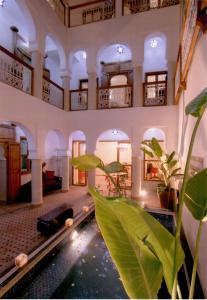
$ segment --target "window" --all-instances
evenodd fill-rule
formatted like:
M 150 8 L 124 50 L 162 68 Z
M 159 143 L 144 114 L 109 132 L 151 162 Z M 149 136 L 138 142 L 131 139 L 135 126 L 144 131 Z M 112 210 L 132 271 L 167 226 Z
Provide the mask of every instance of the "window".
M 162 71 L 160 72 L 153 72 L 147 73 L 145 74 L 144 93 L 144 106 L 162 105 L 166 105 L 167 87 L 167 73 L 166 71 Z
M 79 88 L 80 90 L 84 89 L 88 89 L 88 79 L 81 79 L 79 83 Z
M 26 138 L 27 137 L 20 137 L 20 143 L 21 159 L 21 173 L 26 173 L 30 172 L 31 168 L 31 163 L 29 159 L 28 158 L 28 142 Z

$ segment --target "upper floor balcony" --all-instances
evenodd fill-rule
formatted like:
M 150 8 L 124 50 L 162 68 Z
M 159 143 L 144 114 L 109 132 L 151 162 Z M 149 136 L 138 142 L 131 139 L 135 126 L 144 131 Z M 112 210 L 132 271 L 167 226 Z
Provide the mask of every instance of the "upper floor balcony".
M 158 9 L 163 8 L 170 6 L 179 4 L 179 0 L 90 0 L 86 1 L 82 0 L 78 2 L 74 0 L 46 0 L 50 5 L 51 7 L 56 13 L 64 25 L 68 27 L 72 27 L 110 19 L 122 16 L 133 14 L 140 13 L 154 9 Z

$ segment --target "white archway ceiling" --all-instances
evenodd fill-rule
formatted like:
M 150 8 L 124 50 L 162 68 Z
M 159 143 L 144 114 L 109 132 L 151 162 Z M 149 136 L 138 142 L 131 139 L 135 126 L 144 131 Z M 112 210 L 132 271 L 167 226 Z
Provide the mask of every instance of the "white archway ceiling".
M 104 63 L 121 62 L 131 60 L 131 50 L 126 46 L 122 44 L 117 44 L 114 44 L 107 47 L 102 50 L 99 56 L 99 62 L 103 61 Z M 118 50 L 120 49 L 121 51 Z

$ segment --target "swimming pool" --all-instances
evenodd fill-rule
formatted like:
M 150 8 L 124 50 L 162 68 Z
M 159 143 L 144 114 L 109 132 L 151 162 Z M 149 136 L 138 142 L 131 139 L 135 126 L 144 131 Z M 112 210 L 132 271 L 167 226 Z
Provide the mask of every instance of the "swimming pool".
M 83 222 L 62 242 L 40 262 L 15 286 L 3 297 L 9 299 L 13 298 L 24 299 L 35 299 L 39 298 L 46 299 L 52 298 L 61 299 L 79 298 L 96 299 L 108 298 L 119 299 L 124 299 L 128 298 L 120 280 L 119 275 L 112 261 L 103 239 L 94 218 L 94 214 L 92 214 Z M 174 229 L 174 223 L 172 215 L 150 212 L 157 220 L 163 224 L 173 233 Z M 170 298 L 164 282 L 159 292 L 158 298 Z

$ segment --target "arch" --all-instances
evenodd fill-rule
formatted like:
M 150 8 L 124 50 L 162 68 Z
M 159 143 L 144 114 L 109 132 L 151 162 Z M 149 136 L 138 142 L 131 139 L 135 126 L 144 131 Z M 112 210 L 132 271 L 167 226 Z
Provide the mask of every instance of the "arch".
M 16 0 L 17 6 L 19 6 L 20 9 L 24 16 L 24 20 L 26 20 L 27 25 L 27 29 L 29 29 L 28 34 L 29 32 L 29 40 L 30 42 L 38 40 L 37 39 L 37 33 L 36 29 L 35 18 L 33 18 L 31 13 L 27 5 L 26 5 L 24 0 Z
M 61 158 L 64 154 L 65 156 L 66 148 L 66 142 L 64 136 L 60 130 L 56 129 L 53 129 L 48 132 L 46 137 L 45 140 L 45 144 L 44 151 L 45 149 L 44 157 L 46 165 L 46 169 L 51 170 L 53 170 L 57 176 L 61 176 L 62 164 Z
M 161 32 L 153 32 L 148 35 L 145 39 L 144 44 L 144 70 L 145 72 L 158 71 L 165 70 L 167 66 L 166 65 L 166 57 L 167 43 L 167 39 L 165 34 Z
M 74 140 L 81 141 L 86 141 L 86 136 L 84 132 L 80 130 L 75 130 L 77 131 L 73 131 L 69 136 L 69 149 L 71 152 L 72 154 L 72 143 Z
M 82 79 L 86 79 L 88 78 L 87 67 L 87 52 L 83 49 L 80 50 L 80 49 L 75 52 L 72 53 L 74 54 L 70 56 L 70 68 L 72 77 L 71 80 L 71 88 L 74 89 L 79 89 L 80 81 Z
M 61 69 L 65 70 L 67 68 L 66 57 L 64 49 L 59 40 L 56 36 L 55 34 L 49 33 L 45 35 L 45 52 L 53 51 L 55 52 L 56 50 L 58 54 L 59 64 L 59 69 Z
M 131 48 L 128 44 L 120 42 L 121 43 L 117 42 L 118 43 L 113 43 L 103 46 L 98 50 L 97 57 L 97 64 L 99 65 L 100 62 L 103 61 L 106 63 L 117 62 L 131 60 L 132 58 L 132 53 Z
M 98 137 L 96 142 L 99 142 L 100 140 L 115 141 L 128 141 L 130 140 L 128 134 L 121 130 L 116 128 L 112 128 L 112 129 L 107 130 L 101 133 Z
M 162 129 L 153 127 L 148 129 L 144 132 L 143 136 L 143 140 L 151 140 L 152 138 L 156 138 L 158 140 L 166 141 L 166 137 L 165 133 Z
M 20 136 L 25 136 L 27 138 L 28 144 L 28 150 L 31 151 L 35 151 L 36 149 L 36 144 L 34 136 L 31 130 L 27 127 L 21 123 L 20 122 L 12 121 L 8 120 L 10 121 L 1 121 L 0 124 L 12 125 L 12 124 L 16 126 L 16 141 L 20 142 Z
M 1 9 L 0 18 L 1 27 L 0 30 L 0 36 L 4 37 L 4 39 L 0 41 L 3 46 L 9 50 L 13 52 L 13 48 L 14 46 L 12 42 L 13 38 L 12 37 L 12 32 L 10 29 L 12 25 L 18 29 L 18 35 L 22 38 L 17 39 L 18 45 L 25 48 L 25 49 L 29 48 L 29 44 L 37 39 L 37 32 L 35 23 L 30 11 L 24 1 L 16 0 L 18 1 L 11 0 L 8 1 L 3 9 Z

